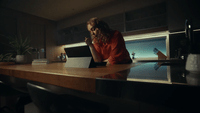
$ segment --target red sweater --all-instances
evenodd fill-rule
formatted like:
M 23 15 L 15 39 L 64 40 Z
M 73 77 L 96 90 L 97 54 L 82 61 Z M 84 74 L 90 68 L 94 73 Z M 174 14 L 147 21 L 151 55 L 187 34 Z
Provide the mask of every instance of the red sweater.
M 94 46 L 99 56 L 101 57 L 102 61 L 108 59 L 108 61 L 112 64 L 119 64 L 126 63 L 130 61 L 130 57 L 125 45 L 125 42 L 122 35 L 119 31 L 114 31 L 111 33 L 111 37 L 109 41 L 105 44 L 100 40 L 99 43 L 95 43 Z

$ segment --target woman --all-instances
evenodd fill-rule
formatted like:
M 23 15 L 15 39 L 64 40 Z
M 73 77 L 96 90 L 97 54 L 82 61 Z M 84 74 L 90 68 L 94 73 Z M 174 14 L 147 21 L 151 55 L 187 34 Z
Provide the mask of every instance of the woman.
M 93 58 L 95 62 L 101 62 L 106 61 L 108 65 L 109 64 L 117 64 L 132 63 L 132 61 L 128 52 L 126 48 L 124 40 L 122 35 L 119 31 L 115 30 L 111 30 L 108 25 L 108 24 L 101 20 L 95 17 L 93 18 L 91 18 L 87 23 L 87 28 L 91 35 L 91 38 L 89 38 L 85 37 L 85 41 L 86 43 L 90 48 Z

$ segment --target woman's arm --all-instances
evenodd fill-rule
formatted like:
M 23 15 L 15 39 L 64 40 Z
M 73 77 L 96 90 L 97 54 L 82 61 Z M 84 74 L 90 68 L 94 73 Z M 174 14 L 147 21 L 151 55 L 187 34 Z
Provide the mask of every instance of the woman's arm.
M 94 44 L 93 46 L 91 38 L 89 38 L 85 37 L 85 42 L 90 48 L 91 53 L 95 62 L 102 62 L 102 60 L 100 56 L 98 54 L 95 48 L 94 49 Z

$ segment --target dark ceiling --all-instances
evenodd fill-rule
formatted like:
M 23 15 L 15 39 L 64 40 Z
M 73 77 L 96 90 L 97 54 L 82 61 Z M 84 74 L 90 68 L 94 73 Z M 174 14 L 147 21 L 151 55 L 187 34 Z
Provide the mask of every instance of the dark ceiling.
M 75 15 L 80 13 L 108 3 L 113 1 L 115 0 L 1 0 L 1 6 L 19 11 L 30 14 L 40 17 L 55 21 L 58 21 L 65 18 Z

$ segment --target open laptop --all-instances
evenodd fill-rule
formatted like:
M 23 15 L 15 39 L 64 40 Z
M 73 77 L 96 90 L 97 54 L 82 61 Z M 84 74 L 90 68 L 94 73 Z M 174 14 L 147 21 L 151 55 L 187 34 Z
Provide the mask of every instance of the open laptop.
M 106 64 L 106 62 L 100 62 L 102 63 L 96 62 L 94 62 L 89 46 L 77 46 L 79 47 L 64 48 L 65 51 L 68 58 L 68 59 L 72 60 L 70 61 L 71 63 L 70 65 L 75 63 L 78 62 L 76 65 L 89 65 L 88 69 L 89 68 L 99 66 L 105 66 Z
M 92 57 L 92 55 L 88 46 L 80 46 L 76 47 L 64 48 L 67 56 L 70 58 L 71 57 Z

